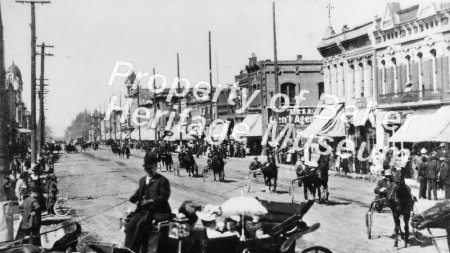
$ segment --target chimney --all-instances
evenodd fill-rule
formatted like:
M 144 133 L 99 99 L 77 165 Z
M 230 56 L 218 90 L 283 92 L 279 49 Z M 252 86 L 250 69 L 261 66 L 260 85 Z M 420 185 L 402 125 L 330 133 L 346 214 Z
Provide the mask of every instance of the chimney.
M 300 54 L 298 55 L 297 56 L 297 61 L 302 61 L 302 55 Z

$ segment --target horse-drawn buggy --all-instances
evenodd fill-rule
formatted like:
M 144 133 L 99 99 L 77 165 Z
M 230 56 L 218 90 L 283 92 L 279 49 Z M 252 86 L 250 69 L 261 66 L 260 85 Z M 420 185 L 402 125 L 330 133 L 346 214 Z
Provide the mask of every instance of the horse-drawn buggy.
M 305 200 L 308 200 L 308 190 L 313 196 L 313 200 L 317 191 L 318 195 L 319 201 L 328 204 L 328 198 L 329 194 L 328 187 L 328 174 L 330 159 L 328 155 L 324 155 L 312 154 L 307 162 L 303 164 L 296 164 L 296 172 L 297 178 L 291 181 L 291 184 L 289 188 L 289 194 L 291 195 L 291 199 L 292 203 L 294 202 L 296 189 L 299 188 L 304 187 L 304 196 Z
M 205 183 L 208 177 L 209 179 L 209 174 L 212 173 L 214 178 L 214 181 L 216 181 L 216 175 L 217 175 L 220 182 L 223 182 L 225 177 L 224 169 L 226 162 L 224 162 L 222 158 L 217 154 L 208 158 L 207 163 L 207 167 L 203 168 L 202 173 L 203 180 Z
M 303 217 L 308 211 L 314 203 L 314 201 L 305 202 L 300 204 L 261 201 L 260 204 L 267 211 L 265 215 L 261 215 L 259 221 L 259 226 L 264 233 L 263 236 L 247 238 L 243 238 L 244 230 L 248 226 L 252 226 L 252 220 L 242 219 L 243 225 L 242 229 L 243 234 L 240 236 L 233 235 L 221 237 L 209 237 L 207 228 L 199 227 L 191 227 L 192 225 L 187 218 L 175 218 L 171 220 L 160 222 L 154 225 L 148 239 L 145 243 L 146 248 L 143 252 L 168 253 L 172 252 L 213 253 L 240 253 L 244 252 L 249 253 L 257 252 L 266 253 L 296 252 L 296 241 L 304 235 L 316 231 L 321 225 L 318 223 L 309 226 L 303 221 Z M 95 243 L 88 246 L 98 252 L 134 252 L 127 248 L 120 248 L 107 244 Z M 303 250 L 302 253 L 315 252 L 332 253 L 329 249 L 319 246 L 315 246 Z M 245 198 L 239 201 L 246 201 L 252 197 L 236 197 L 225 202 L 222 206 L 223 214 L 225 214 L 226 207 L 226 203 L 234 199 Z M 126 227 L 126 222 L 122 223 Z M 127 220 L 120 219 L 122 222 Z

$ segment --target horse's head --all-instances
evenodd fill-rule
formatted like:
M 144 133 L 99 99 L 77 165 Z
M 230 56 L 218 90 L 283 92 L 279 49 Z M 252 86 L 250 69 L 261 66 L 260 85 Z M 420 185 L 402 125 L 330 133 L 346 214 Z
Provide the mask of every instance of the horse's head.
M 419 214 L 415 214 L 412 218 L 411 222 L 412 226 L 418 229 L 422 229 L 426 227 L 431 228 L 448 228 L 450 222 L 448 222 L 449 218 L 445 219 L 449 215 L 450 211 L 450 200 L 446 200 L 436 203 L 435 205 Z

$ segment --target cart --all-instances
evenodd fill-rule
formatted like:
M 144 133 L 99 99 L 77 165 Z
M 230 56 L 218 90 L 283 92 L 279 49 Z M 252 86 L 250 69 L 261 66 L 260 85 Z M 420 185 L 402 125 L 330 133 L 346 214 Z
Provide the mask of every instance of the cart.
M 206 230 L 202 228 L 196 228 L 190 229 L 184 225 L 184 223 L 176 220 L 160 222 L 152 231 L 148 242 L 149 248 L 147 252 L 182 253 L 187 252 L 224 253 L 240 253 L 244 252 L 255 253 L 278 253 L 285 252 L 294 253 L 297 240 L 306 234 L 314 231 L 320 227 L 319 222 L 309 227 L 302 219 L 314 203 L 314 201 L 310 201 L 298 204 L 262 201 L 260 202 L 266 207 L 269 213 L 261 217 L 260 222 L 261 227 L 267 236 L 264 238 L 253 238 L 248 240 L 242 241 L 237 236 L 233 236 L 216 238 L 207 238 Z M 98 243 L 88 245 L 93 249 L 103 248 L 103 252 L 128 252 L 123 248 L 120 249 L 113 245 L 109 245 Z M 303 250 L 302 253 L 318 252 L 327 253 L 332 253 L 329 249 L 319 246 L 315 246 Z M 125 220 L 121 219 L 122 225 Z

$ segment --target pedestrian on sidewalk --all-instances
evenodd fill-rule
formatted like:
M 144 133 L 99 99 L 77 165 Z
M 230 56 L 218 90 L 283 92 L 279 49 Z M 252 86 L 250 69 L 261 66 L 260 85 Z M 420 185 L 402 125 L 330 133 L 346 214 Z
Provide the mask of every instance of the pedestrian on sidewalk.
M 439 179 L 443 186 L 445 193 L 445 199 L 446 199 L 450 200 L 450 173 L 448 164 L 446 162 L 446 158 L 442 156 L 440 158 L 440 162 Z
M 431 200 L 431 192 L 433 191 L 434 200 L 437 200 L 437 189 L 438 169 L 438 158 L 433 154 L 427 163 L 425 176 L 427 179 L 427 183 L 428 189 L 427 194 L 428 200 Z
M 422 155 L 421 160 L 418 165 L 418 181 L 420 186 L 419 189 L 419 199 L 426 199 L 427 181 L 426 177 L 425 176 L 427 164 L 427 157 Z
M 23 202 L 23 208 L 21 213 L 22 219 L 16 239 L 17 240 L 24 239 L 23 243 L 28 243 L 37 246 L 41 246 L 40 236 L 41 218 L 41 206 L 38 200 L 38 194 L 35 188 L 29 188 L 25 193 L 25 198 Z M 29 239 L 25 238 L 29 237 Z

